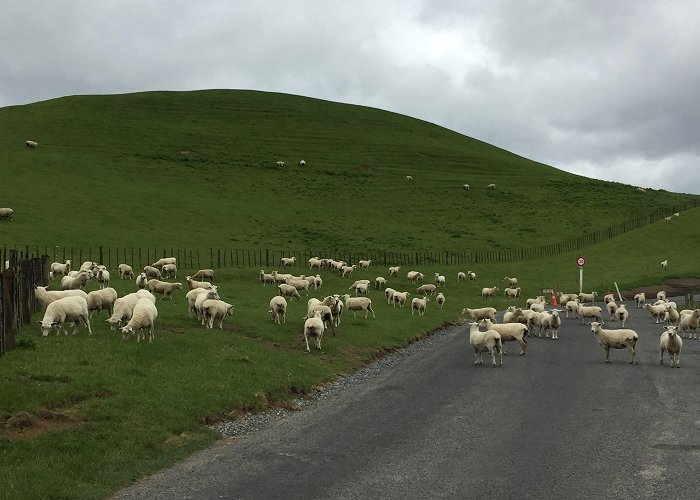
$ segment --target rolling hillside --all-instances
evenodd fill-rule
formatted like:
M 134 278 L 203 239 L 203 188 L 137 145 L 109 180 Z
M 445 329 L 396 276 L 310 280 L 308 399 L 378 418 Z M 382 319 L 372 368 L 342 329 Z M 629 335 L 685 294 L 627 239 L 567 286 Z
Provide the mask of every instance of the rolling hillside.
M 3 244 L 218 247 L 350 250 L 450 250 L 524 247 L 559 241 L 696 198 L 691 195 L 649 190 L 644 194 L 627 185 L 599 181 L 569 174 L 435 125 L 398 114 L 370 108 L 289 95 L 248 91 L 200 91 L 196 92 L 158 92 L 105 96 L 76 96 L 0 109 L 1 205 L 15 208 L 16 220 L 0 227 Z M 38 140 L 40 147 L 33 151 L 23 146 L 26 139 Z M 273 167 L 279 159 L 288 165 L 282 169 Z M 485 186 L 493 181 L 498 189 L 489 192 Z M 296 165 L 302 158 L 308 163 L 303 170 Z M 415 182 L 407 182 L 404 175 L 413 175 Z M 467 192 L 461 186 L 467 182 L 472 188 Z

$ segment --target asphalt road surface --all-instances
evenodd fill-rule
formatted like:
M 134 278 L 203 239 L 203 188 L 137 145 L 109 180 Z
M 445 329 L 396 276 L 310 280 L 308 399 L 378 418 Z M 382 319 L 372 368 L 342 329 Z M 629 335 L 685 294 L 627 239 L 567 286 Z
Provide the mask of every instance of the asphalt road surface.
M 625 326 L 639 332 L 638 365 L 632 367 L 628 350 L 613 350 L 609 366 L 589 326 L 564 318 L 559 341 L 530 337 L 527 354 L 519 357 L 517 344 L 509 342 L 503 368 L 492 368 L 487 354 L 485 366 L 475 366 L 465 327 L 452 327 L 427 349 L 421 350 L 328 398 L 287 416 L 258 431 L 221 442 L 179 464 L 119 492 L 114 498 L 368 499 L 491 498 L 587 498 L 637 499 L 642 498 L 698 498 L 700 494 L 700 403 L 696 384 L 700 373 L 700 341 L 685 339 L 680 370 L 659 365 L 659 327 L 646 312 L 628 303 L 631 318 Z

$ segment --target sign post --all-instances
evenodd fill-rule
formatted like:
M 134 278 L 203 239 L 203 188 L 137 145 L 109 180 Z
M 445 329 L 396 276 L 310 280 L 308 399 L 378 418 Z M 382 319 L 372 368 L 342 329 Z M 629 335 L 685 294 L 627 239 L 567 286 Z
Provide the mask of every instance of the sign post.
M 583 292 L 582 284 L 583 278 L 583 266 L 585 265 L 586 261 L 584 257 L 583 256 L 579 256 L 576 260 L 576 262 L 579 267 L 579 293 Z

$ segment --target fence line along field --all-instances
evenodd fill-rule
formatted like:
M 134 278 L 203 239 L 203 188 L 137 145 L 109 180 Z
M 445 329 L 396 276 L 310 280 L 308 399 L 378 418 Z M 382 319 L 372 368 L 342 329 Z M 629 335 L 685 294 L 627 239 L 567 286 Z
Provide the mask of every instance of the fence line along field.
M 3 259 L 14 274 L 17 260 L 48 256 L 26 290 L 48 282 L 50 291 L 62 288 L 63 276 L 48 274 L 51 264 L 69 261 L 74 272 L 87 262 L 104 265 L 110 280 L 85 279 L 85 294 L 112 288 L 122 303 L 133 300 L 134 334 L 125 335 L 108 321 L 121 306 L 100 304 L 90 315 L 91 336 L 82 324 L 73 336 L 70 318 L 57 318 L 70 333 L 42 335 L 41 322 L 47 310 L 21 309 L 26 318 L 0 360 L 0 475 L 5 479 L 0 495 L 10 498 L 102 498 L 132 481 L 175 462 L 220 438 L 208 424 L 275 406 L 294 407 L 294 399 L 440 327 L 464 321 L 463 309 L 520 305 L 550 289 L 578 293 L 577 255 L 586 255 L 584 290 L 603 296 L 617 282 L 622 290 L 664 284 L 664 280 L 697 276 L 696 260 L 688 249 L 700 221 L 697 197 L 574 176 L 426 122 L 384 111 L 293 96 L 256 92 L 211 91 L 207 92 L 160 92 L 114 96 L 78 96 L 0 109 L 4 178 L 0 191 L 4 205 L 13 207 L 13 219 L 1 221 Z M 304 325 L 310 314 L 308 300 L 347 295 L 365 299 L 324 325 L 323 336 L 304 338 Z M 284 319 L 269 313 L 284 274 L 291 274 Z M 211 268 L 215 279 L 194 278 L 215 291 L 200 292 L 203 324 L 187 278 Z M 176 259 L 176 273 L 158 265 L 150 286 L 139 279 L 142 271 L 167 256 Z M 309 267 L 310 258 L 333 259 L 341 267 Z M 506 278 L 518 278 L 515 298 L 505 298 Z M 561 328 L 557 346 L 580 332 Z M 121 280 L 118 265 L 127 263 L 135 273 Z M 554 345 L 532 341 L 527 352 Z M 409 271 L 421 272 L 424 281 L 410 282 Z M 410 305 L 426 289 L 430 300 Z M 389 300 L 391 288 L 406 301 Z M 137 283 L 157 294 L 153 302 Z M 482 294 L 483 288 L 494 288 L 493 297 Z M 40 147 L 24 146 L 30 136 Z M 144 338 L 137 342 L 138 325 Z

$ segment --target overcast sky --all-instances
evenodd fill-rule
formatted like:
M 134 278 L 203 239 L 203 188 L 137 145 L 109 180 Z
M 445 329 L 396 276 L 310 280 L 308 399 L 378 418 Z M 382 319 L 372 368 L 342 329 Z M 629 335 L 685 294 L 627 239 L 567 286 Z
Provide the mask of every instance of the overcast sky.
M 264 0 L 97 0 L 0 0 L 0 106 L 28 103 L 66 95 L 222 88 L 276 91 L 376 107 L 424 119 L 550 165 L 586 176 L 675 191 L 699 193 L 700 41 L 700 0 L 380 0 L 326 1 Z

